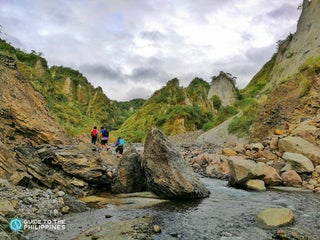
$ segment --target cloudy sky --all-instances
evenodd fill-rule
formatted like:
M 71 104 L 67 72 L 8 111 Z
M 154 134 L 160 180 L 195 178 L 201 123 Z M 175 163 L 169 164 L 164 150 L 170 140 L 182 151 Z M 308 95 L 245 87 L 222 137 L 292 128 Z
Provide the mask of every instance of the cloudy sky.
M 277 41 L 285 39 L 289 33 L 294 33 L 301 11 L 296 9 L 303 0 L 0 0 L 0 25 L 2 26 L 0 36 L 22 50 L 41 52 L 48 61 L 49 66 L 55 65 L 69 67 L 80 71 L 96 87 L 101 86 L 108 97 L 114 100 L 127 100 L 139 97 L 147 98 L 156 90 L 165 85 L 168 80 L 178 77 L 181 86 L 187 86 L 194 77 L 200 77 L 208 82 L 221 71 L 237 76 L 237 87 L 243 88 L 277 49 Z

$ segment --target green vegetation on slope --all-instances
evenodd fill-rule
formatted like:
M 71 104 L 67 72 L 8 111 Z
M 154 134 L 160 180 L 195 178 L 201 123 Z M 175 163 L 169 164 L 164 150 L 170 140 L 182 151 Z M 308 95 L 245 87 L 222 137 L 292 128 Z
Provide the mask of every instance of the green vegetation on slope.
M 277 54 L 274 54 L 272 57 L 253 78 L 250 82 L 244 89 L 240 91 L 241 95 L 245 98 L 252 98 L 256 97 L 268 82 L 268 78 L 274 66 Z
M 124 123 L 116 134 L 121 135 L 125 135 L 130 141 L 137 142 L 144 141 L 148 129 L 153 125 L 154 125 L 163 130 L 166 135 L 173 135 L 190 131 L 201 129 L 204 123 L 208 122 L 212 117 L 212 106 L 207 100 L 207 96 L 209 89 L 209 84 L 200 78 L 195 78 L 187 88 L 179 87 L 179 80 L 175 78 L 167 82 L 166 86 L 155 92 L 139 110 L 130 117 Z
M 100 87 L 94 88 L 84 76 L 80 72 L 67 67 L 59 66 L 48 67 L 47 61 L 43 58 L 41 53 L 37 53 L 34 51 L 27 53 L 13 47 L 5 41 L 0 39 L 0 53 L 12 57 L 16 59 L 18 71 L 20 71 L 25 78 L 29 80 L 38 91 L 43 95 L 46 100 L 48 107 L 70 136 L 73 136 L 89 132 L 94 125 L 98 125 L 105 126 L 109 129 L 118 129 L 125 120 L 133 113 L 142 106 L 145 100 L 141 99 L 132 100 L 127 102 L 119 102 L 110 100 L 103 92 Z

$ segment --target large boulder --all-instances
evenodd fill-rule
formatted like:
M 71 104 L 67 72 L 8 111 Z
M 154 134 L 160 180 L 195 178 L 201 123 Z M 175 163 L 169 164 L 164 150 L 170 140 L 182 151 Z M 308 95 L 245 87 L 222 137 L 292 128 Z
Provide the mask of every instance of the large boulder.
M 314 167 L 312 163 L 308 158 L 303 155 L 295 153 L 285 152 L 282 157 L 285 161 L 286 160 L 287 165 L 281 170 L 284 171 L 294 170 L 298 173 L 310 173 L 314 171 Z
M 279 140 L 279 148 L 284 152 L 298 153 L 303 155 L 309 158 L 312 162 L 314 166 L 320 165 L 320 148 L 303 139 L 299 137 L 295 137 L 289 136 L 287 137 Z
M 188 199 L 208 197 L 210 193 L 200 180 L 198 176 L 186 162 L 164 134 L 160 130 L 155 127 L 151 127 L 148 132 L 145 144 L 143 162 L 143 166 L 145 170 L 147 184 L 147 188 L 162 198 L 169 199 Z
M 283 183 L 285 186 L 300 187 L 301 187 L 302 183 L 303 182 L 301 177 L 300 176 L 297 172 L 293 170 L 288 170 L 290 171 L 286 171 L 281 174 L 281 178 L 283 179 Z
M 114 182 L 112 186 L 112 192 L 117 193 L 128 193 L 144 191 L 146 187 L 144 171 L 141 164 L 142 160 L 140 155 L 134 147 L 130 147 L 124 154 L 120 162 L 116 171 L 115 176 Z
M 229 165 L 230 169 L 230 175 L 229 184 L 230 186 L 241 187 L 246 187 L 245 184 L 249 179 L 261 179 L 265 176 L 266 168 L 267 170 L 267 165 L 262 163 L 256 163 L 255 161 L 251 160 L 247 160 L 239 156 L 231 156 L 228 160 Z

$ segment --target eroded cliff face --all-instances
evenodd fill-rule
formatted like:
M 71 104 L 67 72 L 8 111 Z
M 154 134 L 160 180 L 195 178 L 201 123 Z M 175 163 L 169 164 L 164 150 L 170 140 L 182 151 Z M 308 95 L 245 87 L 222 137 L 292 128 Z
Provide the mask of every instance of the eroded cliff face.
M 0 141 L 0 177 L 8 178 L 17 168 L 22 167 L 20 163 L 14 160 L 15 156 L 13 149 L 17 146 L 24 144 L 29 144 L 35 146 L 40 144 L 49 143 L 54 144 L 66 142 L 66 137 L 64 131 L 50 113 L 46 106 L 42 95 L 35 91 L 30 82 L 26 81 L 17 70 L 15 60 L 6 56 L 0 55 Z
M 5 142 L 13 141 L 16 144 L 22 143 L 28 141 L 35 144 L 52 143 L 54 144 L 61 143 L 66 140 L 64 131 L 48 110 L 42 95 L 35 91 L 30 82 L 26 81 L 16 69 L 14 59 L 0 55 L 0 79 L 1 83 L 0 94 L 0 107 L 1 113 L 0 115 L 1 121 L 0 125 L 1 129 L 1 139 Z
M 274 128 L 285 129 L 288 125 L 298 123 L 302 119 L 315 117 L 319 113 L 320 97 L 319 91 L 320 87 L 320 31 L 319 27 L 320 21 L 320 0 L 305 0 L 303 3 L 303 10 L 297 25 L 297 32 L 289 36 L 279 47 L 274 66 L 268 77 L 268 82 L 262 91 L 258 95 L 261 104 L 251 131 L 251 137 L 253 141 L 260 140 L 271 134 Z
M 221 101 L 222 106 L 226 106 L 230 105 L 234 102 L 235 102 L 237 98 L 235 84 L 233 78 L 232 80 L 232 76 L 227 74 L 223 72 L 219 72 L 221 73 L 216 77 L 213 77 L 211 82 L 209 91 L 208 96 L 209 101 L 214 95 L 219 97 Z
M 289 77 L 299 72 L 300 66 L 305 63 L 306 60 L 314 57 L 318 57 L 320 53 L 320 28 L 318 27 L 320 23 L 320 0 L 303 0 L 303 9 L 297 25 L 297 29 L 295 33 L 291 35 L 284 41 L 280 43 L 275 64 L 269 78 L 268 84 L 265 87 L 264 91 L 266 91 L 274 86 L 274 85 L 284 81 Z

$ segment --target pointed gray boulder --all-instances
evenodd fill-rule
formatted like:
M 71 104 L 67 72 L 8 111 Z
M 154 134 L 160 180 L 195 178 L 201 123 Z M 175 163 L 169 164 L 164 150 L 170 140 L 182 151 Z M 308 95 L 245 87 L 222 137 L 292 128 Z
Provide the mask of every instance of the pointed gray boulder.
M 124 154 L 118 166 L 115 176 L 115 180 L 112 186 L 112 192 L 117 193 L 130 193 L 144 191 L 146 186 L 145 181 L 145 175 L 143 169 L 141 165 L 141 157 L 134 147 L 130 147 Z
M 198 176 L 186 162 L 179 153 L 169 141 L 169 140 L 160 130 L 155 127 L 152 127 L 148 132 L 145 144 L 143 161 L 142 161 L 146 176 L 147 184 L 147 188 L 162 198 L 169 199 L 184 199 L 203 198 L 208 197 L 210 193 L 200 180 Z

